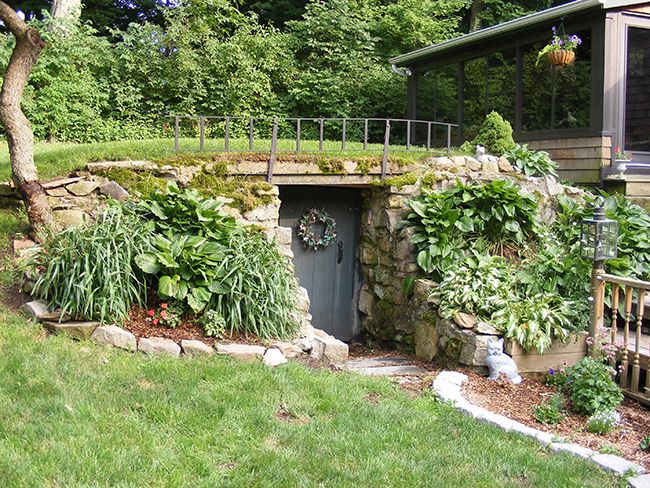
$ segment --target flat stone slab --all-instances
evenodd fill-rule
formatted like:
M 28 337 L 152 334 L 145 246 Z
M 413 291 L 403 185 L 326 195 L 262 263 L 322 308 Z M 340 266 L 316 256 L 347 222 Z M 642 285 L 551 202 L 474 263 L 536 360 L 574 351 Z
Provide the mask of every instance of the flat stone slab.
M 551 450 L 557 452 L 567 452 L 573 455 L 580 457 L 584 459 L 588 459 L 598 454 L 597 452 L 579 445 L 571 443 L 553 443 L 549 446 Z
M 628 479 L 628 484 L 630 488 L 650 488 L 650 473 L 645 475 L 639 476 Z
M 129 194 L 124 188 L 117 183 L 113 181 L 109 181 L 108 183 L 102 185 L 99 189 L 102 194 L 110 197 L 116 200 L 121 201 L 128 199 Z
M 122 168 L 145 171 L 157 170 L 159 166 L 149 161 L 135 161 L 128 160 L 124 161 L 107 161 L 88 163 L 87 167 L 89 172 L 94 173 L 108 170 L 112 168 Z
M 181 348 L 184 354 L 190 356 L 206 356 L 213 355 L 215 352 L 213 348 L 207 344 L 199 340 L 181 340 Z
M 238 359 L 247 360 L 252 360 L 263 357 L 266 350 L 266 348 L 262 346 L 235 343 L 233 344 L 219 344 L 215 347 L 218 354 L 224 354 Z
M 632 473 L 637 474 L 645 474 L 645 469 L 638 465 L 618 456 L 610 454 L 598 454 L 590 458 L 594 461 L 594 462 L 607 471 L 614 472 L 622 476 L 623 475 Z
M 330 365 L 337 365 L 344 364 L 348 357 L 349 349 L 347 344 L 333 337 L 318 329 L 315 329 L 315 336 L 311 339 L 312 345 L 312 349 L 309 356 Z
M 60 210 L 56 210 L 52 211 L 54 219 L 64 227 L 69 227 L 78 226 L 83 224 L 87 222 L 87 216 L 83 211 L 75 209 L 64 209 Z
M 42 185 L 45 190 L 63 186 L 77 182 L 82 180 L 82 177 L 73 177 L 69 178 L 61 179 L 43 183 Z
M 42 321 L 61 322 L 66 322 L 72 318 L 66 314 L 61 318 L 61 310 L 50 311 L 46 302 L 42 300 L 37 300 L 26 303 L 21 307 L 21 311 L 32 317 Z
M 353 369 L 352 371 L 365 376 L 392 376 L 415 375 L 429 372 L 427 370 L 415 365 L 401 365 L 399 366 L 383 366 L 363 368 Z
M 109 326 L 101 326 L 97 327 L 91 336 L 91 340 L 97 343 L 111 346 L 134 352 L 137 350 L 137 341 L 134 335 L 128 331 L 117 326 L 111 325 Z
M 398 366 L 412 364 L 412 360 L 402 357 L 392 357 L 388 356 L 386 357 L 366 358 L 362 359 L 348 360 L 345 364 L 346 369 L 356 369 L 386 366 Z
M 87 321 L 76 321 L 59 323 L 50 321 L 44 321 L 43 323 L 44 327 L 52 332 L 59 334 L 63 334 L 76 339 L 83 340 L 89 339 L 95 330 L 99 326 L 99 322 Z
M 97 182 L 85 180 L 82 180 L 65 187 L 71 193 L 76 196 L 85 196 L 91 193 L 96 190 L 100 186 Z
M 179 357 L 181 352 L 181 348 L 177 343 L 170 339 L 155 337 L 149 338 L 141 338 L 138 343 L 138 350 L 146 354 L 153 355 L 170 355 L 175 357 Z

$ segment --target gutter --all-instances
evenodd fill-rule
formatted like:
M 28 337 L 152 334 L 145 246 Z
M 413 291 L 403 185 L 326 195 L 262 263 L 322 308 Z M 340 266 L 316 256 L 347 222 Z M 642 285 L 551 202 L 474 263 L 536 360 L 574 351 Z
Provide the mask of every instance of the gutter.
M 569 3 L 538 12 L 494 26 L 479 30 L 438 44 L 432 45 L 389 59 L 389 63 L 395 66 L 402 66 L 420 59 L 438 54 L 500 35 L 575 13 L 597 8 L 599 9 L 611 7 L 614 3 L 619 4 L 624 3 L 628 4 L 645 3 L 641 1 L 635 2 L 627 2 L 607 0 L 577 0 Z

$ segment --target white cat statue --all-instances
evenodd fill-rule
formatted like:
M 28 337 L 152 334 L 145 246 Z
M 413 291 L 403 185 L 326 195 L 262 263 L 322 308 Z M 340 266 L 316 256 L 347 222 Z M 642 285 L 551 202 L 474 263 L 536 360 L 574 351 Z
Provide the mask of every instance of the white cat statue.
M 522 382 L 522 378 L 518 373 L 518 369 L 515 363 L 511 357 L 503 353 L 503 339 L 496 341 L 490 341 L 487 345 L 487 352 L 486 363 L 490 372 L 488 379 L 493 380 L 497 380 L 500 375 L 503 375 L 514 384 L 519 384 Z

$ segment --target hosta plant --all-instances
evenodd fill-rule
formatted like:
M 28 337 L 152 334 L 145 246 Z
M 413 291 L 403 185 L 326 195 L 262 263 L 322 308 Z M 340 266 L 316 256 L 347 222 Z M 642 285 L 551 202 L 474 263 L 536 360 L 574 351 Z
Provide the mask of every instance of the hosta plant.
M 522 145 L 518 144 L 505 152 L 504 155 L 508 160 L 528 176 L 541 176 L 550 175 L 557 176 L 557 172 L 558 164 L 552 160 L 547 152 L 543 151 L 530 150 L 526 144 Z

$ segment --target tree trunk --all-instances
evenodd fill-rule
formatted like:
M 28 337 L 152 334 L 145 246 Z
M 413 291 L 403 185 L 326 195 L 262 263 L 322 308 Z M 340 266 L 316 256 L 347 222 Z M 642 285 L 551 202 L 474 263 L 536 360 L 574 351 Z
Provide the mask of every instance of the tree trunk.
M 74 20 L 78 19 L 81 13 L 81 0 L 53 0 L 50 12 L 52 18 L 57 19 L 67 19 Z
M 473 32 L 479 29 L 480 26 L 478 20 L 478 16 L 482 8 L 483 0 L 473 0 L 471 7 L 469 25 L 469 32 Z
M 33 134 L 28 120 L 22 111 L 20 104 L 23 92 L 33 66 L 45 45 L 38 31 L 34 28 L 28 26 L 18 16 L 15 11 L 4 2 L 0 0 L 0 18 L 15 37 L 16 44 L 5 73 L 0 96 L 0 120 L 6 131 L 12 169 L 12 178 L 24 201 L 29 219 L 31 236 L 38 239 L 42 231 L 53 226 L 53 218 L 44 189 L 39 181 L 33 155 Z

